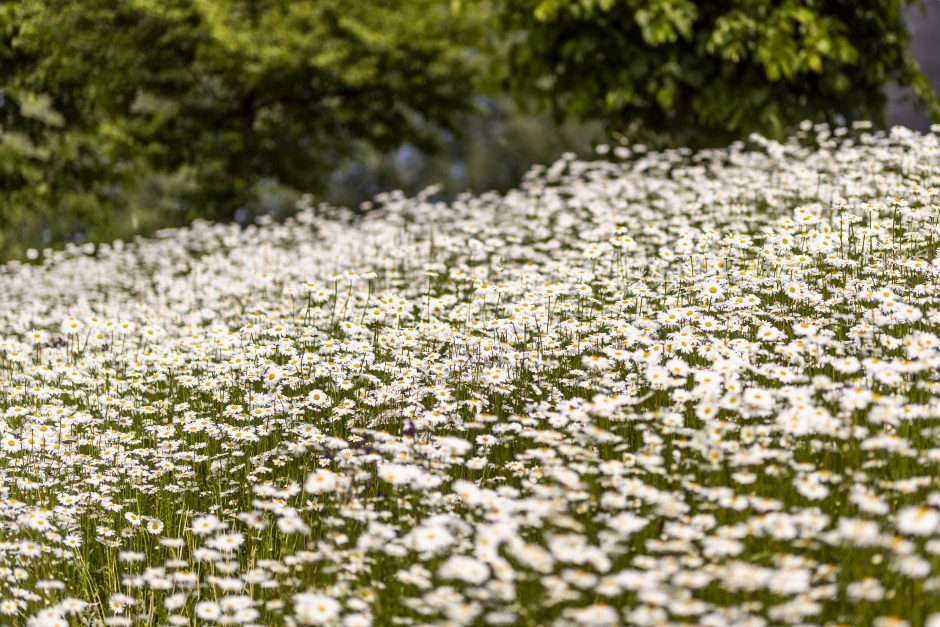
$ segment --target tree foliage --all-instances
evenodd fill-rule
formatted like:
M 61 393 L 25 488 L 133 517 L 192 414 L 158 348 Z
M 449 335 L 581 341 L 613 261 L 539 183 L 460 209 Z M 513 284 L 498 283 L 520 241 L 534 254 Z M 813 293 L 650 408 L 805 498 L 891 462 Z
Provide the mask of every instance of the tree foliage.
M 320 188 L 333 168 L 359 142 L 386 149 L 405 141 L 424 147 L 433 144 L 437 129 L 451 127 L 455 113 L 471 108 L 475 71 L 471 51 L 480 24 L 469 10 L 456 20 L 448 3 L 437 0 L 314 0 L 22 0 L 0 6 L 0 220 L 6 249 L 31 228 L 52 228 L 58 236 L 82 224 L 107 223 L 130 188 L 145 180 L 172 181 L 173 205 L 180 216 L 225 219 L 251 202 L 256 183 L 270 179 L 304 191 Z
M 901 0 L 773 0 L 732 0 L 721 3 L 707 0 L 499 0 L 502 25 L 512 36 L 505 79 L 520 93 L 537 92 L 556 114 L 607 119 L 612 129 L 649 140 L 664 139 L 670 143 L 697 146 L 715 144 L 756 132 L 777 137 L 802 119 L 833 122 L 866 119 L 884 123 L 885 87 L 892 80 L 911 86 L 935 119 L 940 117 L 940 103 L 910 53 Z

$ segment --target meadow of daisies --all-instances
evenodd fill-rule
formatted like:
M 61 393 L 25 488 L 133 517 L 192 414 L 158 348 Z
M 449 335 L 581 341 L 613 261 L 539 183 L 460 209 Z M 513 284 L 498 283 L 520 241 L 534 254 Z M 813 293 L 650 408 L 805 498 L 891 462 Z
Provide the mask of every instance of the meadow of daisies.
M 614 625 L 939 624 L 940 595 L 940 126 L 928 135 L 808 126 L 786 144 L 755 137 L 720 151 L 647 153 L 642 147 L 599 148 L 596 160 L 563 159 L 530 172 L 517 191 L 436 202 L 432 190 L 414 199 L 387 193 L 360 214 L 306 202 L 294 219 L 249 226 L 197 224 L 136 242 L 47 253 L 31 264 L 9 263 L 0 274 L 0 625 Z

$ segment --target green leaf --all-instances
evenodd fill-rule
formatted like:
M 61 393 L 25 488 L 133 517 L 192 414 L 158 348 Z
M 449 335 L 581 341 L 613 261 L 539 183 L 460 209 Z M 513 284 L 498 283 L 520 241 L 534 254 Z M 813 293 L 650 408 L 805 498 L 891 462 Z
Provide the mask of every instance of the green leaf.
M 20 113 L 25 117 L 37 120 L 49 126 L 56 127 L 62 127 L 65 123 L 64 116 L 53 108 L 52 99 L 48 94 L 36 94 L 24 91 L 18 94 Z

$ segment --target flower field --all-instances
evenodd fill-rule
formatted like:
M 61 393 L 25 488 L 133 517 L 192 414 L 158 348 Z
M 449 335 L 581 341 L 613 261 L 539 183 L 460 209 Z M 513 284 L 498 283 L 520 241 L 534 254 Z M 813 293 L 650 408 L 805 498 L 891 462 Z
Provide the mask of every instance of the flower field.
M 382 195 L 365 214 L 308 203 L 295 218 L 248 227 L 200 223 L 144 240 L 47 254 L 36 264 L 9 264 L 0 277 L 0 393 L 3 415 L 0 472 L 0 623 L 16 625 L 608 625 L 939 624 L 940 592 L 940 147 L 937 134 L 876 133 L 861 125 L 851 130 L 804 126 L 802 136 L 782 144 L 757 137 L 729 148 L 698 153 L 602 147 L 598 161 L 562 160 L 532 171 L 517 191 L 436 202 L 433 195 Z

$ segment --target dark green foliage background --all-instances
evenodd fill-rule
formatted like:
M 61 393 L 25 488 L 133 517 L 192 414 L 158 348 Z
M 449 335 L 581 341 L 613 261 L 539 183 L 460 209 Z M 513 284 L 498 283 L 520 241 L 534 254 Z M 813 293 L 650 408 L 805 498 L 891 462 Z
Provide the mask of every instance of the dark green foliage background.
M 479 61 L 470 52 L 480 37 L 481 22 L 470 7 L 459 15 L 439 0 L 318 0 L 312 3 L 283 0 L 23 0 L 0 8 L 0 72 L 4 101 L 0 116 L 3 134 L 0 157 L 3 193 L 0 208 L 4 249 L 32 236 L 36 226 L 51 230 L 57 240 L 80 228 L 96 239 L 115 231 L 128 203 L 156 202 L 169 223 L 200 217 L 227 221 L 240 209 L 258 209 L 258 183 L 272 181 L 289 190 L 320 190 L 331 172 L 362 143 L 383 151 L 407 142 L 426 151 L 437 145 L 441 131 L 454 130 L 455 114 L 471 110 Z
M 884 125 L 885 85 L 893 80 L 910 87 L 938 120 L 940 104 L 910 53 L 909 38 L 901 9 L 912 3 L 899 0 L 734 0 L 719 2 L 703 0 L 500 0 L 502 25 L 511 42 L 506 69 L 506 82 L 521 93 L 537 92 L 559 118 L 568 115 L 603 118 L 621 132 L 667 145 L 714 146 L 757 132 L 778 138 L 803 119 L 839 124 L 865 118 Z

